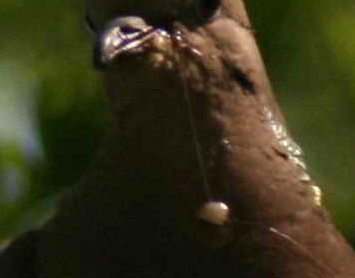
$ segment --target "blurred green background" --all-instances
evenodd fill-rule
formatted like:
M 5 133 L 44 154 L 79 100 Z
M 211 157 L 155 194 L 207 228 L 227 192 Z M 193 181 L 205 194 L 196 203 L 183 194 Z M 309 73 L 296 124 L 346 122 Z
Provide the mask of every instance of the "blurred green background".
M 90 162 L 109 122 L 108 111 L 98 74 L 91 67 L 91 39 L 84 26 L 82 19 L 85 12 L 79 0 L 65 1 L 61 0 L 43 1 L 13 0 L 1 0 L 0 5 L 0 31 L 1 35 L 0 52 L 0 243 L 13 235 L 40 224 L 52 210 L 57 194 L 74 185 Z M 323 189 L 326 203 L 337 224 L 350 240 L 355 241 L 355 125 L 355 4 L 353 0 L 324 1 L 308 0 L 291 1 L 275 0 L 248 0 L 247 4 L 272 82 L 294 137 L 304 148 L 311 173 Z

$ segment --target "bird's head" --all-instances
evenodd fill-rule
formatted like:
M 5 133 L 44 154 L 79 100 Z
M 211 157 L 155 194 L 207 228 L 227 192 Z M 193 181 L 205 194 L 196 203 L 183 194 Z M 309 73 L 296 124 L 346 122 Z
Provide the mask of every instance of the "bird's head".
M 260 87 L 264 87 L 268 83 L 260 56 L 241 0 L 160 0 L 156 1 L 112 0 L 88 0 L 88 19 L 97 36 L 95 55 L 95 63 L 98 68 L 115 69 L 115 76 L 128 76 L 123 83 L 130 83 L 126 81 L 134 74 L 137 84 L 140 75 L 145 77 L 152 74 L 152 68 L 168 70 L 176 75 L 183 69 L 188 84 L 208 85 L 211 89 L 211 83 L 222 85 L 227 90 L 234 88 L 255 92 Z
M 232 30 L 228 30 L 228 24 L 224 23 L 224 31 L 218 26 L 216 31 L 208 27 L 214 22 L 227 19 L 238 22 L 241 26 L 246 27 L 249 25 L 247 17 L 244 13 L 245 10 L 240 1 L 223 0 L 175 0 L 141 1 L 107 0 L 103 1 L 93 0 L 88 0 L 88 14 L 87 18 L 90 26 L 97 33 L 96 60 L 97 67 L 105 67 L 114 63 L 117 58 L 123 54 L 137 54 L 151 50 L 155 50 L 155 52 L 168 52 L 167 48 L 174 48 L 173 51 L 182 46 L 194 48 L 198 53 L 198 46 L 194 47 L 189 41 L 189 33 L 195 33 L 192 39 L 196 41 L 195 44 L 205 44 L 202 40 L 207 40 L 211 35 L 205 32 L 204 29 L 210 29 L 208 33 L 223 32 L 233 35 Z M 175 43 L 169 42 L 169 38 L 175 40 Z
M 186 118 L 182 92 L 187 91 L 194 107 L 194 116 L 201 130 L 217 130 L 215 123 L 221 120 L 214 120 L 219 115 L 231 117 L 231 121 L 235 121 L 235 115 L 248 112 L 251 106 L 259 103 L 256 113 L 263 114 L 265 106 L 274 113 L 280 114 L 275 104 L 263 64 L 242 0 L 157 0 L 153 1 L 141 0 L 88 0 L 88 18 L 97 35 L 95 55 L 96 66 L 103 69 L 111 105 L 115 114 L 114 119 L 120 120 L 120 129 L 129 130 L 136 129 L 135 133 L 142 132 L 143 126 L 148 126 L 146 134 L 152 134 L 157 122 L 166 122 L 166 133 L 171 134 L 170 141 L 182 137 L 175 133 L 190 129 L 179 126 L 178 122 Z M 239 112 L 234 111 L 237 103 L 248 108 Z M 200 136 L 206 138 L 212 138 L 207 133 Z M 178 128 L 172 129 L 172 125 Z

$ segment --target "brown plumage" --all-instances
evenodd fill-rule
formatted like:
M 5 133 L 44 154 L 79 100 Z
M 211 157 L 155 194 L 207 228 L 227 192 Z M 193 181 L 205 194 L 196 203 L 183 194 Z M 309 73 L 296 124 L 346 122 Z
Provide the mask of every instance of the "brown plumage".
M 299 148 L 290 137 L 284 126 L 284 121 L 273 96 L 243 4 L 239 0 L 202 1 L 111 1 L 91 1 L 90 16 L 99 33 L 104 34 L 97 46 L 98 62 L 102 64 L 113 114 L 112 128 L 93 167 L 70 196 L 63 200 L 55 217 L 42 228 L 38 245 L 39 277 L 63 278 L 68 277 L 125 277 L 136 278 L 205 277 L 209 276 L 266 278 L 351 277 L 355 276 L 354 257 L 352 251 L 330 222 L 326 213 L 321 206 L 317 188 L 307 174 Z M 100 60 L 101 54 L 109 49 L 102 42 L 109 34 L 115 36 L 111 26 L 106 23 L 119 16 L 140 16 L 146 23 L 135 27 L 126 20 L 121 21 L 121 35 L 131 34 L 143 43 L 138 46 L 111 56 L 109 62 Z M 210 201 L 224 202 L 229 214 L 216 224 L 208 220 L 223 211 L 204 212 L 207 216 L 201 218 L 201 209 Z M 132 41 L 119 40 L 119 50 Z M 169 35 L 164 35 L 154 30 L 165 30 Z

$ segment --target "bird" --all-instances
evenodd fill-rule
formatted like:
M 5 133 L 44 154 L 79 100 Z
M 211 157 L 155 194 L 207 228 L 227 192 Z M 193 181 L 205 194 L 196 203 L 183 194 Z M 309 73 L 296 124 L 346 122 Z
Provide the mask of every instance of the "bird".
M 89 24 L 95 33 L 94 64 L 102 73 L 112 113 L 112 126 L 99 151 L 94 163 L 71 193 L 62 198 L 53 217 L 39 229 L 21 237 L 0 255 L 0 274 L 5 273 L 4 277 L 48 277 L 55 278 L 104 277 L 155 278 L 190 277 L 204 278 L 208 276 L 262 278 L 355 277 L 354 252 L 335 228 L 322 202 L 321 190 L 309 175 L 302 151 L 290 134 L 274 95 L 256 42 L 254 33 L 243 2 L 239 0 L 158 0 L 154 1 L 116 0 L 87 0 Z M 20 275 L 14 265 L 25 265 Z M 17 256 L 25 250 L 34 256 Z

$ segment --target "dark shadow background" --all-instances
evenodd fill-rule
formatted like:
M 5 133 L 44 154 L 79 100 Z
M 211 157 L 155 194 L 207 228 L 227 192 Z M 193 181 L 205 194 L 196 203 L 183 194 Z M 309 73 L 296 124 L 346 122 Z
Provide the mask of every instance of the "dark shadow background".
M 61 0 L 44 1 L 6 0 L 0 2 L 0 237 L 0 243 L 14 235 L 41 223 L 52 209 L 57 194 L 74 185 L 90 162 L 109 122 L 107 104 L 103 94 L 99 76 L 91 67 L 91 35 L 86 32 L 82 19 L 85 13 L 80 0 L 65 1 Z M 247 5 L 254 24 L 256 34 L 276 92 L 289 123 L 290 130 L 298 142 L 303 146 L 311 173 L 323 189 L 325 202 L 338 225 L 350 240 L 355 241 L 355 23 L 355 4 L 354 0 L 323 1 L 313 0 L 285 1 L 279 0 L 248 0 Z

